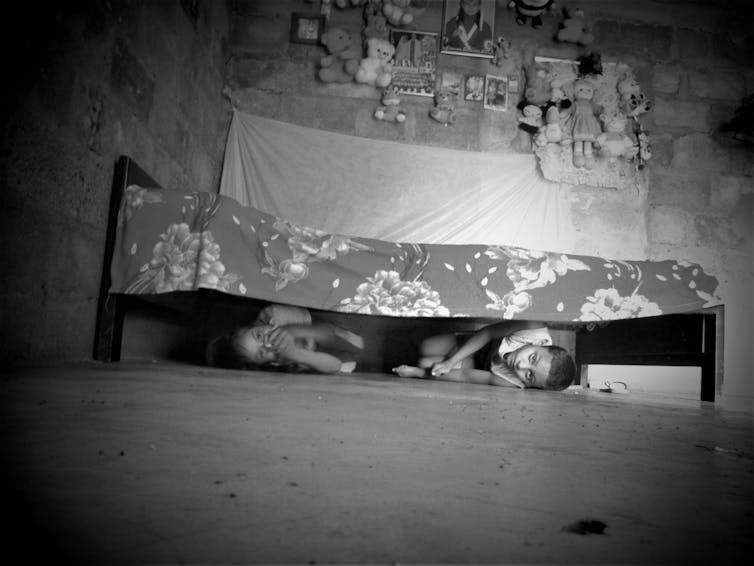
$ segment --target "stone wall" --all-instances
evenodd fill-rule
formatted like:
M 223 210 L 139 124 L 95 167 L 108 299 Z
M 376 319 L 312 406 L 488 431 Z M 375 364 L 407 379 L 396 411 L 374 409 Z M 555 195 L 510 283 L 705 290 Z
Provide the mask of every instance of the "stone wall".
M 732 406 L 752 409 L 752 258 L 753 227 L 752 148 L 719 131 L 746 95 L 754 94 L 754 24 L 751 8 L 739 3 L 648 1 L 632 2 L 568 2 L 569 7 L 583 7 L 596 39 L 590 47 L 606 60 L 630 64 L 654 108 L 641 119 L 651 138 L 654 157 L 649 163 L 648 182 L 635 191 L 580 186 L 566 188 L 578 253 L 620 258 L 681 259 L 698 262 L 719 278 L 726 309 L 725 375 L 720 377 L 717 397 Z M 431 98 L 403 96 L 408 118 L 402 125 L 388 124 L 372 118 L 380 97 L 377 89 L 359 84 L 323 85 L 316 80 L 317 61 L 325 54 L 322 47 L 287 42 L 291 11 L 316 11 L 318 4 L 298 1 L 263 2 L 238 0 L 234 14 L 228 86 L 233 103 L 242 110 L 307 126 L 367 137 L 477 151 L 508 152 L 517 127 L 517 113 L 485 111 L 479 103 L 459 101 L 457 122 L 446 128 L 428 118 Z M 506 2 L 497 2 L 494 34 L 509 37 L 516 66 L 536 55 L 573 59 L 586 51 L 573 45 L 552 41 L 561 16 L 549 14 L 542 29 L 516 25 Z M 497 72 L 486 59 L 440 55 L 437 69 L 481 74 Z M 429 0 L 415 11 L 417 30 L 441 31 L 443 2 Z M 330 24 L 360 34 L 362 23 L 360 10 L 333 10 Z
M 113 168 L 118 154 L 130 154 L 165 187 L 217 190 L 231 108 L 222 94 L 230 24 L 228 6 L 222 2 L 162 1 L 158 2 L 92 1 L 49 7 L 14 2 L 3 18 L 24 30 L 22 34 L 7 35 L 2 39 L 6 62 L 2 111 L 2 153 L 0 169 L 0 219 L 4 273 L 0 281 L 0 340 L 3 362 L 89 359 L 91 355 Z

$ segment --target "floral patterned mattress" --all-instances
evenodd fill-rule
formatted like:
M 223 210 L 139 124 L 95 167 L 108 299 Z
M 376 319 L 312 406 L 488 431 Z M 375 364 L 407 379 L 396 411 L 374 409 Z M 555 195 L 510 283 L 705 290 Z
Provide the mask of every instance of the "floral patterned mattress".
M 154 294 L 205 288 L 261 300 L 326 310 L 373 315 L 424 317 L 476 317 L 535 320 L 546 322 L 595 321 L 690 312 L 721 303 L 716 294 L 718 282 L 697 264 L 672 261 L 623 261 L 591 256 L 571 255 L 500 245 L 450 245 L 390 242 L 330 233 L 294 224 L 216 194 L 203 192 L 191 193 L 131 186 L 126 189 L 121 203 L 115 249 L 111 267 L 112 279 L 111 293 Z

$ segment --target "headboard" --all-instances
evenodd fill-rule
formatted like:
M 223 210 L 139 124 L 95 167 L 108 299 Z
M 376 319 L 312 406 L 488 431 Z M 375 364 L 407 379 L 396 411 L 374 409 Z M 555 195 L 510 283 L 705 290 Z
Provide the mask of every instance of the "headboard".
M 125 189 L 132 184 L 157 188 L 161 188 L 158 183 L 128 156 L 120 156 L 115 165 L 109 205 L 100 291 L 98 302 L 93 359 L 103 361 L 118 361 L 120 358 L 123 324 L 126 302 L 133 299 L 126 295 L 109 293 L 111 282 L 110 266 L 112 261 L 115 245 L 118 214 Z

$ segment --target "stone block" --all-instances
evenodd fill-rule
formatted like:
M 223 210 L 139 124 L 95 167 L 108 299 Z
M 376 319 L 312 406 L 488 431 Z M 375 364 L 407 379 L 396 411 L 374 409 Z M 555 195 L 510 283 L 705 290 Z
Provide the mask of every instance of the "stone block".
M 681 72 L 678 66 L 673 65 L 657 64 L 652 70 L 651 86 L 654 93 L 667 94 L 677 94 L 679 90 L 681 82 Z
M 707 209 L 710 199 L 710 183 L 709 176 L 702 173 L 696 174 L 686 174 L 676 171 L 670 171 L 659 168 L 650 168 L 650 179 L 649 202 L 653 205 L 673 205 L 688 211 L 701 211 Z
M 711 49 L 711 37 L 709 33 L 702 31 L 690 29 L 678 29 L 676 36 L 676 43 L 678 51 L 678 56 L 681 61 L 696 60 L 706 59 L 710 57 Z
M 238 14 L 233 18 L 229 40 L 234 50 L 248 53 L 265 54 L 274 56 L 284 54 L 287 47 L 289 39 L 290 21 L 289 17 L 285 18 L 276 13 L 258 13 Z
M 737 177 L 722 175 L 712 178 L 710 203 L 712 208 L 720 213 L 725 214 L 731 213 L 739 207 L 743 205 L 742 199 L 748 195 L 754 194 L 754 180 L 750 177 Z
M 672 135 L 659 133 L 651 133 L 649 139 L 652 152 L 652 157 L 650 163 L 650 169 L 654 167 L 661 167 L 665 168 L 670 166 L 673 156 L 673 151 L 674 139 Z
M 652 112 L 655 124 L 659 127 L 686 128 L 700 132 L 706 132 L 710 129 L 708 116 L 709 112 L 709 105 L 704 102 L 700 102 L 673 100 L 659 97 L 654 100 Z
M 745 82 L 746 78 L 739 73 L 716 71 L 705 71 L 689 70 L 687 73 L 689 95 L 696 97 L 703 98 L 735 101 L 739 101 L 744 97 L 746 87 Z
M 733 250 L 752 249 L 752 235 L 754 231 L 754 226 L 752 219 L 754 196 L 750 195 L 743 198 L 744 203 L 731 214 L 727 215 L 699 215 L 694 218 L 694 227 L 697 245 L 720 250 Z
M 658 244 L 685 245 L 689 242 L 689 237 L 693 233 L 690 215 L 677 207 L 661 205 L 649 206 L 647 218 L 648 218 L 648 239 L 651 244 Z
M 110 80 L 113 91 L 123 99 L 141 122 L 147 122 L 149 116 L 152 109 L 154 94 L 154 82 L 137 58 L 131 52 L 125 40 L 119 39 L 114 42 L 111 76 Z
M 693 170 L 702 170 L 708 173 L 718 173 L 745 176 L 751 172 L 752 166 L 751 152 L 744 146 L 726 146 L 710 136 L 699 134 L 692 134 L 675 139 L 673 150 L 672 168 L 684 171 Z
M 610 46 L 611 50 L 628 52 L 638 56 L 648 57 L 652 60 L 667 60 L 671 54 L 673 31 L 672 26 L 622 22 L 618 23 L 599 19 L 594 26 L 595 43 L 602 46 Z

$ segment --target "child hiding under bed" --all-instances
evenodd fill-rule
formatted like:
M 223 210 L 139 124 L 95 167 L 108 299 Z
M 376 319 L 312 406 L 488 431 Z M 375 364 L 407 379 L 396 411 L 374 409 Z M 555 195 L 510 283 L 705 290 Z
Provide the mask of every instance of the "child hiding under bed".
M 575 364 L 566 349 L 553 345 L 548 329 L 536 323 L 521 321 L 505 321 L 484 327 L 471 336 L 465 343 L 459 345 L 456 336 L 451 334 L 431 337 L 423 342 L 420 349 L 421 356 L 417 366 L 402 365 L 392 369 L 400 377 L 408 377 L 525 388 L 532 388 L 559 391 L 566 389 L 573 381 L 575 373 Z M 490 369 L 478 369 L 474 367 L 474 355 L 488 346 L 492 346 L 484 366 Z
M 206 348 L 206 363 L 212 366 L 233 369 L 274 370 L 292 372 L 349 373 L 355 369 L 355 361 L 342 359 L 345 352 L 363 349 L 363 339 L 357 334 L 327 323 L 314 323 L 307 309 L 286 305 L 273 304 L 263 308 L 252 325 L 239 328 L 212 340 Z M 332 348 L 323 352 L 319 347 Z

